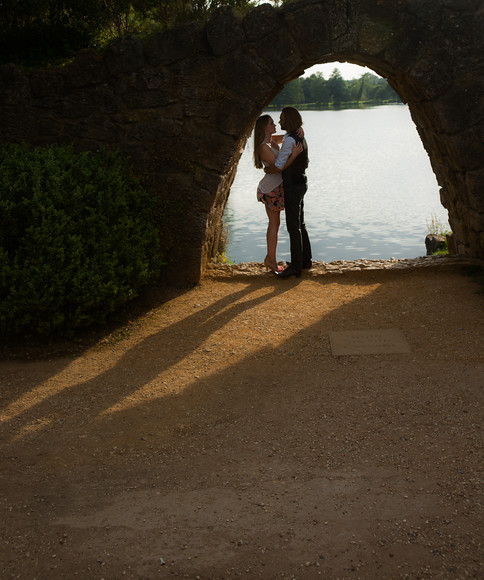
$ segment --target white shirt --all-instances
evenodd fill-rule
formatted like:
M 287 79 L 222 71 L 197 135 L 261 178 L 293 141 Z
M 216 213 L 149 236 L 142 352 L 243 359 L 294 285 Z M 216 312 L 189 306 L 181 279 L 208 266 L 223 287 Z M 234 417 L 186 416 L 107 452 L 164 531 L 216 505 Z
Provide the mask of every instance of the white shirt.
M 293 148 L 296 143 L 295 139 L 287 133 L 286 134 L 283 139 L 280 152 L 279 153 L 276 160 L 275 165 L 277 168 L 282 169 L 285 165 L 288 159 L 292 152 Z

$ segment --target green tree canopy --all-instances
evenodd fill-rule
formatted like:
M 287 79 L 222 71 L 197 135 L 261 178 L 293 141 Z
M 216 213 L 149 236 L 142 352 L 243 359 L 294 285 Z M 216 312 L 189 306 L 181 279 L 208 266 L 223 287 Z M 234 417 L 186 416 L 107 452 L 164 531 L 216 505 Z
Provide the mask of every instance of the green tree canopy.
M 345 103 L 366 103 L 401 102 L 398 94 L 393 90 L 385 79 L 371 73 L 363 73 L 359 79 L 344 80 L 338 68 L 334 68 L 329 80 L 325 80 L 323 74 L 319 72 L 306 77 L 301 77 L 289 82 L 270 104 L 271 107 L 278 108 L 288 105 L 302 105 L 325 106 L 330 104 L 337 107 Z
M 350 94 L 346 84 L 338 68 L 335 68 L 332 73 L 328 81 L 328 89 L 333 103 L 337 106 L 339 106 L 341 102 L 346 102 L 350 100 Z

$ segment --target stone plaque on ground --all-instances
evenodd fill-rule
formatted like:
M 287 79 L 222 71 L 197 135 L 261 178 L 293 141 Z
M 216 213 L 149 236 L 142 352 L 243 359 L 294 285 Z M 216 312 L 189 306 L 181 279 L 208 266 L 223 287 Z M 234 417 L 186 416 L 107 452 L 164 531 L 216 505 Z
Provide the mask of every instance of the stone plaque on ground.
M 329 337 L 333 356 L 376 354 L 387 354 L 410 353 L 410 348 L 405 338 L 400 330 L 396 329 L 376 329 L 370 330 L 334 331 L 329 332 Z

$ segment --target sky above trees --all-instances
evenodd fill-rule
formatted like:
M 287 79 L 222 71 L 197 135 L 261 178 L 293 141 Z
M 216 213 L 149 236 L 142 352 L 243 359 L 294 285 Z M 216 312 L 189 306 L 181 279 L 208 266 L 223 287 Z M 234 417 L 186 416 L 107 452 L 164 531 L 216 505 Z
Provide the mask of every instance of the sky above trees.
M 318 72 L 322 73 L 325 79 L 329 78 L 333 72 L 334 68 L 338 68 L 343 79 L 347 80 L 351 80 L 355 78 L 360 78 L 363 74 L 368 73 L 376 74 L 374 71 L 366 67 L 362 67 L 351 63 L 343 62 L 330 62 L 332 63 L 318 64 L 307 69 L 303 76 L 304 77 L 308 77 Z

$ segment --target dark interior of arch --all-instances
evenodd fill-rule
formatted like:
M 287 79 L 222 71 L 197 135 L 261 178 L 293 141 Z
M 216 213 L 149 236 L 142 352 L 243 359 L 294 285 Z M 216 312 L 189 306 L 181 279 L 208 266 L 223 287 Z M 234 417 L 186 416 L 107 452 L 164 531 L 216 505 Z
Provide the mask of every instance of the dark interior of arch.
M 478 0 L 297 0 L 279 9 L 265 3 L 239 18 L 229 9 L 220 9 L 207 23 L 190 23 L 146 39 L 127 37 L 112 44 L 102 55 L 91 49 L 80 51 L 69 66 L 25 73 L 12 64 L 0 67 L 0 140 L 11 142 L 27 141 L 35 145 L 72 142 L 78 150 L 98 149 L 100 145 L 119 150 L 130 159 L 152 193 L 176 209 L 171 212 L 173 247 L 170 264 L 164 272 L 165 280 L 178 284 L 197 282 L 219 246 L 223 211 L 243 147 L 257 117 L 284 85 L 315 64 L 344 60 L 370 68 L 388 81 L 408 106 L 439 183 L 442 204 L 448 211 L 456 253 L 484 259 L 484 179 L 483 66 L 484 12 Z

